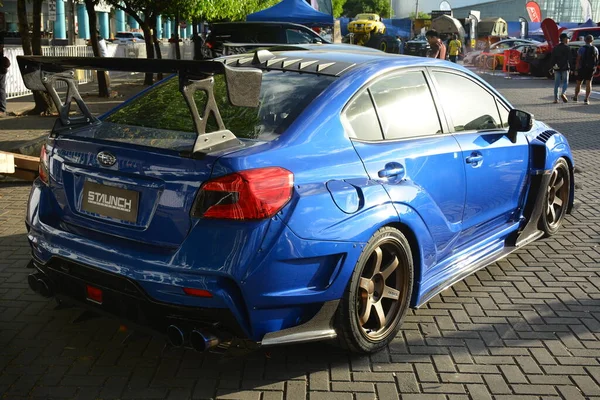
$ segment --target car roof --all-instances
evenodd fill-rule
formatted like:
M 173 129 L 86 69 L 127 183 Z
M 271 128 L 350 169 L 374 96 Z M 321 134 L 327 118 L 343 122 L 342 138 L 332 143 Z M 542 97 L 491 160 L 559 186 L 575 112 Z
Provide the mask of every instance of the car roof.
M 265 21 L 239 21 L 237 22 L 224 22 L 214 23 L 210 24 L 211 30 L 213 27 L 244 26 L 282 26 L 299 27 L 303 29 L 309 30 L 311 29 L 303 25 L 289 22 Z
M 449 66 L 458 70 L 467 70 L 455 64 L 437 59 L 391 54 L 381 52 L 377 53 L 357 50 L 341 50 L 333 51 L 324 49 L 310 51 L 306 50 L 274 51 L 261 50 L 255 54 L 250 53 L 239 55 L 226 56 L 219 59 L 229 66 L 254 67 L 270 70 L 277 70 L 301 72 L 334 76 L 340 76 L 350 71 L 368 67 L 376 62 L 381 68 L 411 66 L 436 65 Z
M 268 51 L 275 51 L 279 52 L 283 51 L 306 50 L 316 51 L 320 50 L 325 51 L 344 51 L 356 53 L 385 54 L 383 51 L 374 48 L 343 43 L 302 43 L 300 44 L 285 44 L 269 47 Z

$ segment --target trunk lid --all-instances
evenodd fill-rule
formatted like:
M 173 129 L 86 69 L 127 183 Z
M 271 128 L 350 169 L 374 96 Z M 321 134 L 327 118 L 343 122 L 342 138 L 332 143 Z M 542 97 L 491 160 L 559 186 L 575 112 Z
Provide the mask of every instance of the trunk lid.
M 154 246 L 167 247 L 178 247 L 186 237 L 192 225 L 190 211 L 199 187 L 205 181 L 209 179 L 216 156 L 208 155 L 201 160 L 181 157 L 178 153 L 128 145 L 61 136 L 55 142 L 51 160 L 52 189 L 61 210 L 61 221 L 67 227 L 91 230 L 103 234 L 131 240 Z M 114 158 L 114 164 L 105 161 L 98 154 Z

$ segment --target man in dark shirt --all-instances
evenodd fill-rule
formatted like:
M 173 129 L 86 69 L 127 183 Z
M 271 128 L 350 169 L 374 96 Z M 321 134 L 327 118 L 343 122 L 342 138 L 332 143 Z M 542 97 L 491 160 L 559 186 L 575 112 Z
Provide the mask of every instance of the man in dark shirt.
M 446 48 L 444 44 L 439 37 L 438 32 L 434 30 L 430 30 L 426 32 L 426 37 L 430 45 L 430 49 L 427 54 L 427 57 L 432 58 L 438 58 L 444 60 L 446 59 Z
M 569 102 L 566 93 L 568 86 L 570 63 L 569 64 L 570 56 L 570 49 L 568 45 L 569 39 L 566 33 L 562 33 L 560 36 L 560 42 L 553 50 L 551 56 L 551 63 L 554 73 L 555 78 L 554 91 L 554 103 L 558 103 L 558 90 L 562 82 L 562 91 L 561 98 L 564 103 Z
M 589 104 L 589 100 L 592 89 L 592 82 L 595 71 L 598 64 L 599 54 L 598 49 L 592 44 L 594 39 L 592 35 L 586 35 L 585 40 L 586 44 L 579 49 L 577 54 L 575 74 L 577 77 L 577 82 L 573 99 L 573 101 L 577 102 L 582 83 L 586 81 L 586 93 L 584 101 L 584 104 Z

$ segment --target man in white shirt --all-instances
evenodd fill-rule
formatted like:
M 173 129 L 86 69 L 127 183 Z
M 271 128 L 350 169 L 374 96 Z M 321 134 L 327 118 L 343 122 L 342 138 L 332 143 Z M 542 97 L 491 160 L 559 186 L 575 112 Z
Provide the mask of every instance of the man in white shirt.
M 97 33 L 100 57 L 105 58 L 103 57 L 108 57 L 108 51 L 107 44 L 105 40 L 101 35 L 99 30 L 98 29 Z M 111 92 L 110 85 L 110 76 L 108 71 L 104 71 L 105 77 L 106 77 L 107 89 L 110 97 Z

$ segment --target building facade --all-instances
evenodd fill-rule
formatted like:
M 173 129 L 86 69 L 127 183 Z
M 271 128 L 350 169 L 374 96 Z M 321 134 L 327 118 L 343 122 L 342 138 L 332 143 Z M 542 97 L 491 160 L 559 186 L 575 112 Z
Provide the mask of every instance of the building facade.
M 499 0 L 479 3 L 468 6 L 453 9 L 453 16 L 456 18 L 467 18 L 471 10 L 475 10 L 481 12 L 481 18 L 496 17 L 500 17 L 507 21 L 518 21 L 520 16 L 529 20 L 525 6 L 528 0 Z M 584 22 L 583 12 L 580 0 L 537 0 L 541 10 L 542 18 L 550 18 L 558 22 L 567 22 L 580 23 Z M 597 23 L 600 18 L 600 0 L 590 0 L 592 8 L 592 20 Z
M 48 0 L 43 2 L 42 7 L 41 29 L 45 38 L 61 40 L 67 39 L 70 35 L 69 26 L 74 26 L 74 38 L 83 39 L 90 39 L 88 14 L 85 5 L 75 0 Z M 139 31 L 139 25 L 133 17 L 126 15 L 124 11 L 115 8 L 101 2 L 96 8 L 97 24 L 101 36 L 105 38 L 113 38 L 117 32 L 128 31 Z M 9 33 L 8 37 L 15 36 L 18 31 L 17 0 L 3 0 L 3 6 L 0 6 L 0 31 L 5 31 Z M 168 38 L 174 33 L 176 28 L 174 19 L 161 17 L 161 28 L 156 32 L 159 39 Z M 179 28 L 179 34 L 181 38 L 192 37 L 192 24 L 183 22 Z M 32 3 L 27 2 L 27 11 L 29 24 L 33 23 Z M 71 18 L 75 24 L 70 24 Z

